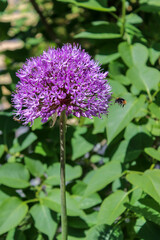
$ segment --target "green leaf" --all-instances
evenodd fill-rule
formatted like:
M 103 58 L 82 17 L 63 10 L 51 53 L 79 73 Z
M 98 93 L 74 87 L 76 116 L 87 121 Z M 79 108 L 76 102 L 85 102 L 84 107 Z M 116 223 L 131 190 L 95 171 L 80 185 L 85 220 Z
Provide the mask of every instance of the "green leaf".
M 125 140 L 121 141 L 118 146 L 116 145 L 111 148 L 107 148 L 105 157 L 107 157 L 107 160 L 123 162 L 128 162 L 132 161 L 138 157 L 144 150 L 145 147 L 148 147 L 152 145 L 153 143 L 153 138 L 150 133 L 146 128 L 145 125 L 138 125 L 134 124 L 131 122 L 126 128 L 124 135 Z
M 60 189 L 54 189 L 50 191 L 47 196 L 41 198 L 43 202 L 44 206 L 45 205 L 54 211 L 60 213 L 61 211 L 61 206 L 60 193 Z M 69 193 L 66 193 L 67 211 L 67 215 L 70 216 L 78 216 L 83 215 L 83 211 L 79 209 L 79 207 L 77 201 L 73 199 L 74 198 L 70 196 Z
M 74 38 L 81 38 L 98 39 L 112 39 L 119 38 L 121 37 L 119 28 L 116 24 L 103 21 L 95 21 L 97 22 L 92 22 L 92 26 L 85 32 L 82 32 L 74 36 Z
M 71 141 L 72 145 L 72 149 L 73 151 L 72 156 L 72 160 L 76 160 L 77 158 L 81 157 L 88 152 L 91 151 L 94 146 L 94 145 L 89 142 L 83 137 L 79 135 L 77 135 L 73 137 Z
M 29 174 L 28 170 L 21 164 L 19 163 L 7 163 L 0 167 L 0 183 L 5 185 L 9 187 L 18 188 L 25 188 L 29 186 L 30 185 L 28 181 L 29 179 Z
M 42 233 L 46 234 L 48 236 L 49 240 L 52 240 L 56 232 L 57 228 L 57 222 L 53 218 L 50 211 L 47 207 L 42 204 L 35 204 L 30 210 L 30 212 L 33 218 L 35 223 L 35 227 Z
M 127 91 L 125 87 L 120 83 L 117 81 L 113 80 L 109 80 L 109 84 L 110 84 L 112 88 L 112 92 L 113 92 L 115 96 L 123 96 L 126 92 L 127 94 Z
M 146 223 L 144 223 L 144 218 L 140 218 L 142 219 L 137 219 L 143 221 L 141 225 L 140 226 L 140 221 L 137 221 L 136 223 L 137 227 L 139 230 L 137 234 L 139 237 L 139 239 L 145 240 L 149 240 L 153 239 L 155 240 L 159 240 L 160 232 L 160 227 L 157 225 L 149 221 L 146 221 Z
M 108 117 L 106 125 L 107 131 L 107 138 L 109 144 L 123 129 L 124 129 L 135 116 L 136 113 L 141 109 L 144 104 L 145 100 L 145 98 L 142 94 L 139 98 L 132 97 L 134 96 L 128 94 L 124 94 L 123 97 L 126 99 L 127 103 L 123 108 L 117 104 L 112 105 L 110 108 L 110 113 Z
M 117 80 L 114 82 L 119 82 L 119 83 L 124 85 L 128 85 L 130 84 L 130 80 L 123 74 L 126 72 L 126 66 L 124 64 L 117 61 L 114 61 L 110 63 L 109 66 L 109 77 L 110 75 L 112 79 Z
M 160 160 L 160 150 L 159 149 L 157 150 L 151 147 L 146 148 L 144 149 L 145 153 L 146 153 L 151 157 L 154 159 L 158 160 L 159 162 Z
M 56 185 L 60 185 L 60 163 L 56 163 L 54 164 L 48 168 L 46 172 L 47 176 L 47 178 L 44 183 L 47 184 L 54 186 Z M 66 169 L 66 181 L 68 182 L 72 180 L 80 177 L 82 173 L 82 168 L 79 166 L 77 166 L 73 167 L 67 164 L 65 165 Z
M 10 196 L 10 195 L 6 193 L 6 192 L 1 189 L 0 190 L 0 204 L 4 202 L 3 201 L 9 198 Z M 2 186 L 1 187 L 2 189 Z
M 107 157 L 112 161 L 118 161 L 123 163 L 130 162 L 134 160 L 139 157 L 139 155 L 143 152 L 145 147 L 150 146 L 153 142 L 152 137 L 142 132 L 134 136 L 133 138 L 121 141 L 119 145 L 114 148 L 110 152 L 109 148 L 108 150 L 106 150 Z
M 139 43 L 135 43 L 134 45 L 130 45 L 126 42 L 121 42 L 123 43 L 120 43 L 118 48 L 120 53 L 121 57 L 125 63 L 128 67 L 137 66 L 141 68 L 142 65 L 143 67 L 146 63 L 148 58 L 148 51 L 147 47 Z
M 110 162 L 106 164 L 93 172 L 93 174 L 88 183 L 88 185 L 86 189 L 84 194 L 88 196 L 89 195 L 92 193 L 96 192 L 102 189 L 108 185 L 110 183 L 119 177 L 120 177 L 121 173 L 121 167 L 120 163 L 116 162 Z
M 106 198 L 105 199 L 102 203 L 98 216 L 98 224 L 106 224 L 110 225 L 125 211 L 126 207 L 124 204 L 125 202 L 126 204 L 129 200 L 128 197 L 128 193 L 124 192 L 120 190 L 117 190 L 117 191 L 113 193 Z
M 149 56 L 151 64 L 154 65 L 156 61 L 157 61 L 160 56 L 160 43 L 154 43 L 152 47 L 150 48 L 149 49 Z
M 138 15 L 134 13 L 131 13 L 127 15 L 126 18 L 126 22 L 132 24 L 138 24 L 143 22 L 143 19 Z
M 99 204 L 100 202 L 101 204 L 101 199 L 99 195 L 96 193 L 94 193 L 88 196 L 87 197 L 82 195 L 81 197 L 79 193 L 79 195 L 73 195 L 73 199 L 74 199 L 78 202 L 80 210 L 81 209 L 87 209 Z
M 135 189 L 132 193 L 130 201 L 131 206 L 132 205 L 136 202 L 141 198 L 143 192 L 141 188 L 135 188 Z
M 25 235 L 24 232 L 15 228 L 14 228 L 10 230 L 7 235 L 6 240 L 16 240 L 14 239 L 19 240 L 27 240 Z
M 41 120 L 42 120 L 40 117 L 35 119 L 33 124 L 31 128 L 32 128 L 32 131 L 34 131 L 38 129 L 42 129 L 43 122 L 42 124 Z
M 25 149 L 31 145 L 37 138 L 37 136 L 32 132 L 28 133 L 26 133 L 22 135 L 18 138 L 15 138 L 13 144 L 12 148 L 9 149 L 9 151 L 11 154 L 15 154 L 15 153 L 23 151 Z
M 127 180 L 134 185 L 139 187 L 143 189 L 142 190 L 148 194 L 153 198 L 159 203 L 160 201 L 160 190 L 159 186 L 160 178 L 160 170 L 156 169 L 152 170 L 147 170 L 144 174 L 142 173 L 137 173 L 133 172 L 128 174 L 127 176 Z
M 160 74 L 158 70 L 154 68 L 143 66 L 139 67 L 135 67 L 135 66 L 131 68 L 127 71 L 127 76 L 131 81 L 131 82 L 137 89 L 146 91 L 148 94 L 149 95 L 151 90 L 157 90 L 159 81 L 160 81 Z
M 149 109 L 154 116 L 155 117 L 159 119 L 160 119 L 160 107 L 156 104 L 152 102 L 149 106 Z
M 0 206 L 0 211 L 1 215 L 0 220 L 0 234 L 2 234 L 17 226 L 22 221 L 26 214 L 28 210 L 28 208 L 27 204 L 26 204 L 19 199 L 15 197 L 11 197 L 3 202 Z
M 107 116 L 102 116 L 102 119 L 100 119 L 97 117 L 94 118 L 94 121 L 93 126 L 94 124 L 93 134 L 102 133 L 103 133 L 106 127 L 106 124 Z
M 141 3 L 139 10 L 146 12 L 154 12 L 152 13 L 159 12 L 160 10 L 160 4 L 159 0 L 149 0 L 145 1 L 142 1 L 142 5 Z
M 118 227 L 120 226 L 109 226 L 105 224 L 101 224 L 103 225 L 97 225 L 91 228 L 87 233 L 87 235 L 86 240 L 123 240 L 124 238 L 123 239 L 123 234 L 120 228 Z
M 41 177 L 43 175 L 46 168 L 45 168 L 44 164 L 42 164 L 39 160 L 27 157 L 25 157 L 25 162 L 26 166 L 33 176 L 38 177 L 36 176 Z
M 160 213 L 149 206 L 147 206 L 143 204 L 139 203 L 141 202 L 135 202 L 137 203 L 133 205 L 135 206 L 128 204 L 130 203 L 126 203 L 126 206 L 131 210 L 139 215 L 143 216 L 146 219 L 153 222 L 158 225 L 160 225 Z
M 107 2 L 103 0 L 99 1 L 101 0 L 91 0 L 85 1 L 87 0 L 82 1 L 74 0 L 57 0 L 61 2 L 66 2 L 64 3 L 68 2 L 72 3 L 80 7 L 88 8 L 89 9 L 99 11 L 107 12 L 111 12 L 116 10 L 116 8 L 112 6 L 112 7 L 107 8 Z
M 106 43 L 104 47 L 103 45 L 102 49 L 101 47 L 98 53 L 97 55 L 96 53 L 95 60 L 96 60 L 100 62 L 102 64 L 106 64 L 111 62 L 112 61 L 117 60 L 115 59 L 119 58 L 120 55 L 117 49 L 117 41 L 111 41 L 113 42 Z

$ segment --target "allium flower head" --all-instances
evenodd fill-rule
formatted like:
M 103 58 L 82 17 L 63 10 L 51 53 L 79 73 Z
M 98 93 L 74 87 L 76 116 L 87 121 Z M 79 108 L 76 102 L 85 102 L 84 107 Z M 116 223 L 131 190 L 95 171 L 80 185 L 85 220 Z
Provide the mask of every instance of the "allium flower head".
M 62 111 L 66 110 L 66 115 L 72 114 L 78 117 L 82 116 L 90 118 L 93 116 L 101 117 L 101 114 L 107 114 L 109 102 L 111 95 L 111 88 L 106 80 L 107 72 L 103 73 L 98 63 L 91 59 L 90 55 L 78 45 L 65 44 L 62 48 L 51 48 L 47 51 L 44 51 L 42 55 L 34 58 L 30 58 L 16 74 L 20 80 L 16 86 L 16 90 L 12 97 L 13 104 L 16 109 L 15 116 L 25 124 L 30 122 L 33 123 L 34 119 L 41 117 L 43 122 L 45 122 L 55 113 L 59 116 Z

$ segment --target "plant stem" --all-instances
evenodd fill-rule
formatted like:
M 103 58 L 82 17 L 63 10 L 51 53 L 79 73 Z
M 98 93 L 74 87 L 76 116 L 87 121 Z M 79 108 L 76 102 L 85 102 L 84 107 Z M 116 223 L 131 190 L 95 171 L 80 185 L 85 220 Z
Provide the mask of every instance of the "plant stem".
M 62 240 L 67 240 L 67 218 L 66 201 L 66 197 L 65 180 L 65 167 L 66 155 L 65 142 L 66 124 L 66 116 L 65 111 L 63 111 L 60 116 L 60 168 L 61 190 L 61 217 L 62 235 Z
M 126 0 L 122 0 L 122 20 L 121 33 L 122 38 L 123 37 L 125 32 L 125 24 L 126 10 Z

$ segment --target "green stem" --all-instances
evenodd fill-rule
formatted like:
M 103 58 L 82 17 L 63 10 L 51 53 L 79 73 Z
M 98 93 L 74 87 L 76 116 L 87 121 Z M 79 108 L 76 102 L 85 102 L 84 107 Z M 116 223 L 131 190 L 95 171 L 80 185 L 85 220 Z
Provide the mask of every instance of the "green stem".
M 65 111 L 63 111 L 60 116 L 60 170 L 61 188 L 61 217 L 62 235 L 62 240 L 67 240 L 67 218 L 66 201 L 66 196 L 65 179 L 65 167 L 66 155 L 65 142 L 66 124 L 66 116 Z
M 122 0 L 122 20 L 121 33 L 122 38 L 124 36 L 125 28 L 125 23 L 126 9 L 126 0 Z

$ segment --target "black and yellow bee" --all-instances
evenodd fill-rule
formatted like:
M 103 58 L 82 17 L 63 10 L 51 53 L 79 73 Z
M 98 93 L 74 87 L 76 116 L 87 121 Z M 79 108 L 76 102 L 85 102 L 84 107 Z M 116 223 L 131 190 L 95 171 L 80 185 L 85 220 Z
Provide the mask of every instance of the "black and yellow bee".
M 120 97 L 118 97 L 117 99 L 116 97 L 115 103 L 118 103 L 120 106 L 124 107 L 127 103 L 128 102 L 124 99 Z

